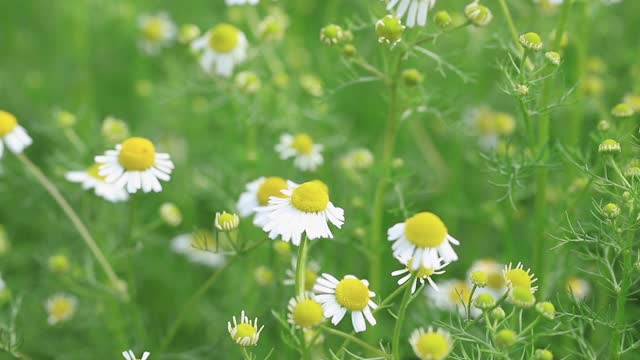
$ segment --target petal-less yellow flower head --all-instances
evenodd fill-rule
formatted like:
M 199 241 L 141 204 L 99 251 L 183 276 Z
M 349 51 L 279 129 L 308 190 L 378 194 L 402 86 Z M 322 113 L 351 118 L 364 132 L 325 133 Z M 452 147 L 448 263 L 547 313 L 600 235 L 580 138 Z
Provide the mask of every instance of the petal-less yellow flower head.
M 51 256 L 48 260 L 48 266 L 50 271 L 57 274 L 64 274 L 69 270 L 70 266 L 68 258 L 64 255 L 59 254 Z
M 333 45 L 337 44 L 342 41 L 344 36 L 344 32 L 342 28 L 338 25 L 333 24 L 329 24 L 321 29 L 320 34 L 320 40 L 327 45 Z
M 375 29 L 378 39 L 379 43 L 385 43 L 393 45 L 401 40 L 405 27 L 399 18 L 395 16 L 391 15 L 387 15 L 376 22 Z
M 553 360 L 554 357 L 552 352 L 546 349 L 536 349 L 535 352 L 535 360 Z
M 0 110 L 0 137 L 3 137 L 12 132 L 18 124 L 16 117 L 12 114 L 8 112 Z
M 516 268 L 511 270 L 510 270 L 505 273 L 505 278 L 506 282 L 510 284 L 511 287 L 530 288 L 531 286 L 531 280 L 530 276 L 527 272 L 520 268 Z
M 475 307 L 479 308 L 480 309 L 489 309 L 494 306 L 495 306 L 496 302 L 496 301 L 492 295 L 488 293 L 484 293 L 479 295 L 475 298 L 473 302 Z
M 308 134 L 304 133 L 299 134 L 295 135 L 291 143 L 291 147 L 301 154 L 305 154 L 307 155 L 312 153 L 314 143 L 312 138 Z
M 337 302 L 342 306 L 351 311 L 361 311 L 369 304 L 370 299 L 368 286 L 364 282 L 359 279 L 353 278 L 343 278 L 336 287 L 335 293 Z
M 133 171 L 143 171 L 152 167 L 155 162 L 155 148 L 152 142 L 147 139 L 139 137 L 131 137 L 122 143 L 118 158 L 119 162 L 126 170 Z
M 508 297 L 509 302 L 515 305 L 520 307 L 527 308 L 535 304 L 535 296 L 531 293 L 530 288 L 526 287 L 515 287 L 510 290 Z
M 494 342 L 498 348 L 505 348 L 509 347 L 515 343 L 518 339 L 517 334 L 513 330 L 507 329 L 503 329 L 496 334 L 494 338 Z
M 489 280 L 489 275 L 485 272 L 480 270 L 476 270 L 471 273 L 471 277 L 470 277 L 473 284 L 479 287 L 484 287 L 488 284 Z
M 233 51 L 237 47 L 240 40 L 240 31 L 234 26 L 226 23 L 222 23 L 217 25 L 210 30 L 209 44 L 210 48 L 217 52 L 222 53 L 227 53 Z
M 86 173 L 90 176 L 98 180 L 103 181 L 105 180 L 105 177 L 99 174 L 99 171 L 100 167 L 104 164 L 99 163 L 95 163 L 86 169 Z
M 162 18 L 156 17 L 152 17 L 145 23 L 143 29 L 142 28 L 143 35 L 146 40 L 150 42 L 156 42 L 160 41 L 163 37 L 165 30 L 165 23 Z
M 555 318 L 556 312 L 555 306 L 552 303 L 548 302 L 541 302 L 537 304 L 536 305 L 536 311 L 539 313 L 543 316 L 550 320 L 552 320 Z
M 257 333 L 257 329 L 252 325 L 247 323 L 241 323 L 236 327 L 237 331 L 235 335 L 232 337 L 235 342 L 239 339 L 246 338 L 246 337 L 250 338 L 251 337 Z
M 451 344 L 446 334 L 434 331 L 430 331 L 424 333 L 418 338 L 413 347 L 416 354 L 420 359 L 438 360 L 446 358 L 451 349 Z
M 294 207 L 302 212 L 313 213 L 324 211 L 326 209 L 329 202 L 329 195 L 326 189 L 326 184 L 324 187 L 321 182 L 315 181 L 311 181 L 302 184 L 294 189 L 291 198 L 291 202 Z
M 515 121 L 512 115 L 507 113 L 499 112 L 495 114 L 495 118 L 494 120 L 496 132 L 501 135 L 510 135 L 514 132 L 515 128 Z
M 432 248 L 437 247 L 442 244 L 445 240 L 448 232 L 446 226 L 438 216 L 430 212 L 421 212 L 406 220 L 405 223 L 405 235 L 409 241 L 419 247 L 426 248 Z
M 285 195 L 280 191 L 287 188 L 287 184 L 286 180 L 280 177 L 267 177 L 262 183 L 259 187 L 257 192 L 258 198 L 260 205 L 267 205 L 270 197 L 285 197 Z
M 323 321 L 324 317 L 322 306 L 316 301 L 312 299 L 303 299 L 297 303 L 293 311 L 292 316 L 294 323 L 298 326 L 303 328 L 307 328 L 315 326 L 319 324 Z
M 219 231 L 228 232 L 236 229 L 239 225 L 239 216 L 233 213 L 228 213 L 223 211 L 222 213 L 216 213 L 214 221 L 216 227 Z
M 541 38 L 537 33 L 533 32 L 529 32 L 524 34 L 523 34 L 519 37 L 519 41 L 522 46 L 528 49 L 536 51 L 541 49 L 543 47 L 543 43 Z
M 448 295 L 449 299 L 452 304 L 459 304 L 466 303 L 470 300 L 471 290 L 465 282 L 461 281 L 457 281 L 451 288 Z
M 476 0 L 466 6 L 464 12 L 466 18 L 474 25 L 480 27 L 488 25 L 491 21 L 493 17 L 492 13 L 490 9 L 480 4 Z
M 598 149 L 599 153 L 601 153 L 607 155 L 613 155 L 617 154 L 621 152 L 621 147 L 620 143 L 613 139 L 606 139 L 599 145 Z

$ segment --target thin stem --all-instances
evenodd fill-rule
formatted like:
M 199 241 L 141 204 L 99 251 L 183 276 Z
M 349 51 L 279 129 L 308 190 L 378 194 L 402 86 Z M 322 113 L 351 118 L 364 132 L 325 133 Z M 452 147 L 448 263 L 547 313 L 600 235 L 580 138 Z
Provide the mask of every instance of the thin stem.
M 535 327 L 540 320 L 540 315 L 538 315 L 534 321 L 530 323 L 527 327 L 520 331 L 521 336 L 526 336 L 526 333 Z
M 474 284 L 473 286 L 467 302 L 466 307 L 467 319 L 471 319 L 471 307 L 473 296 L 475 292 L 477 289 L 477 285 Z
M 326 332 L 343 338 L 358 345 L 372 353 L 376 355 L 385 359 L 389 359 L 389 354 L 388 354 L 358 338 L 351 334 L 350 334 L 325 326 L 320 327 Z
M 495 305 L 488 309 L 483 310 L 483 313 L 479 316 L 475 318 L 468 322 L 464 329 L 466 329 L 484 316 L 484 315 L 489 313 L 500 306 L 507 298 L 509 294 L 509 290 L 507 290 L 503 295 L 502 297 L 498 299 Z
M 512 16 L 505 0 L 499 0 L 500 6 L 510 31 L 510 33 L 515 44 L 518 49 L 521 50 L 523 49 L 519 41 L 519 35 L 514 22 Z
M 616 325 L 611 344 L 611 359 L 620 359 L 624 343 L 623 337 L 627 314 L 625 312 L 628 294 L 631 284 L 631 278 L 632 274 L 629 271 L 633 269 L 632 246 L 633 236 L 627 237 L 626 243 L 621 239 L 623 261 L 620 287 L 617 293 L 616 303 L 615 322 Z
M 410 286 L 407 286 L 402 299 L 399 310 L 398 315 L 397 321 L 396 321 L 393 335 L 392 344 L 393 360 L 400 360 L 400 337 L 407 309 L 412 297 L 411 288 Z M 411 284 L 414 280 L 415 274 L 406 282 Z
M 299 247 L 296 267 L 295 282 L 295 291 L 296 295 L 300 296 L 304 294 L 305 290 L 305 277 L 307 264 L 308 250 L 308 240 L 306 235 L 303 235 L 302 240 Z
M 246 347 L 242 346 L 241 347 L 241 351 L 243 355 L 243 359 L 248 360 L 252 360 L 252 358 L 248 352 L 247 353 Z
M 106 274 L 111 284 L 118 291 L 127 297 L 127 292 L 122 282 L 117 275 L 86 227 L 77 214 L 57 188 L 44 174 L 23 152 L 15 155 L 34 176 L 62 209 L 65 214 L 70 220 Z

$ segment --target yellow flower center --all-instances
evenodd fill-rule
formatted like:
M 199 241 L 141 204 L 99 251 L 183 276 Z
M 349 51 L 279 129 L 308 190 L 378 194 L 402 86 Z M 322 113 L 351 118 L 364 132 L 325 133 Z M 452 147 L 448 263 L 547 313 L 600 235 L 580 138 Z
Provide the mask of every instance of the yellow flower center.
M 64 298 L 59 298 L 54 301 L 51 307 L 50 312 L 51 316 L 57 319 L 62 319 L 68 316 L 73 310 L 73 305 L 68 299 Z
M 143 35 L 145 39 L 151 42 L 157 42 L 161 40 L 163 36 L 165 27 L 162 19 L 154 17 L 154 18 L 149 19 L 146 23 L 143 28 Z
M 309 213 L 314 213 L 323 211 L 326 209 L 329 202 L 329 196 L 325 185 L 316 181 L 310 181 L 302 184 L 293 190 L 291 198 L 292 205 L 298 210 Z
M 152 142 L 147 139 L 138 137 L 133 137 L 123 141 L 118 159 L 120 163 L 126 170 L 133 171 L 141 171 L 149 169 L 155 162 L 155 148 Z
M 0 137 L 4 137 L 13 131 L 17 125 L 17 121 L 16 117 L 12 114 L 8 112 L 0 110 Z
M 235 218 L 234 214 L 224 212 L 218 217 L 218 221 L 220 225 L 220 226 L 224 227 L 225 225 L 232 224 L 235 222 Z
M 312 152 L 314 143 L 311 137 L 308 134 L 302 133 L 296 135 L 293 140 L 290 146 L 298 152 L 302 154 L 308 155 Z
M 336 298 L 338 303 L 349 310 L 354 311 L 361 311 L 367 306 L 370 299 L 369 294 L 369 289 L 361 280 L 353 278 L 343 278 L 338 284 L 336 288 Z
M 103 165 L 99 163 L 95 163 L 86 170 L 86 173 L 90 176 L 101 181 L 105 181 L 105 177 L 100 175 L 99 172 L 99 168 Z
M 257 333 L 257 329 L 253 326 L 247 323 L 241 323 L 237 325 L 236 329 L 236 333 L 233 339 L 236 340 L 247 337 L 251 338 L 253 336 Z
M 435 214 L 428 212 L 421 212 L 406 220 L 405 225 L 405 235 L 409 241 L 419 247 L 437 247 L 445 241 L 447 234 L 447 228 L 440 218 Z
M 216 26 L 210 30 L 209 44 L 210 48 L 220 53 L 226 53 L 230 52 L 236 48 L 240 40 L 240 32 L 237 28 L 229 24 L 223 23 Z
M 413 258 L 408 262 L 407 267 L 408 269 L 417 276 L 421 278 L 429 277 L 429 276 L 433 275 L 434 271 L 434 269 L 425 267 L 421 264 L 416 272 L 412 270 Z
M 430 332 L 426 333 L 419 338 L 416 345 L 417 350 L 421 358 L 436 359 L 442 359 L 448 354 L 449 350 L 449 343 L 446 337 L 436 332 Z
M 527 289 L 531 288 L 531 277 L 527 272 L 522 269 L 517 268 L 507 271 L 505 274 L 505 280 L 509 282 L 511 287 L 527 288 Z
M 469 301 L 471 292 L 469 287 L 463 282 L 456 282 L 454 286 L 452 286 L 450 291 L 448 295 L 452 304 L 461 304 L 464 299 L 465 304 Z
M 313 286 L 314 286 L 317 279 L 317 275 L 315 271 L 309 268 L 307 268 L 305 274 L 305 290 L 309 291 L 312 290 Z
M 322 306 L 317 302 L 313 300 L 309 299 L 304 299 L 297 304 L 293 311 L 293 319 L 296 325 L 305 328 L 314 326 L 320 323 L 324 318 Z
M 259 187 L 257 193 L 258 198 L 260 205 L 267 205 L 270 197 L 286 197 L 281 192 L 281 190 L 286 189 L 287 185 L 286 181 L 282 178 L 278 177 L 267 177 L 262 183 Z
M 503 288 L 505 284 L 505 280 L 501 273 L 497 272 L 492 272 L 488 274 L 488 286 L 491 288 L 495 289 L 499 289 Z

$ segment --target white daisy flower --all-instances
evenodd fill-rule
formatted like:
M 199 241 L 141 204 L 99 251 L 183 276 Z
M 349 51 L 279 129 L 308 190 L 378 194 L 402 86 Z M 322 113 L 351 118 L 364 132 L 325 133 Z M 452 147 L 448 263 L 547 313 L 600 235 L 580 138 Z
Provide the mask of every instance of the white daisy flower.
M 94 163 L 93 165 L 84 171 L 71 171 L 66 173 L 65 177 L 68 181 L 81 184 L 83 190 L 88 190 L 93 189 L 96 195 L 110 202 L 120 202 L 128 200 L 129 194 L 121 187 L 119 187 L 105 181 L 105 177 L 99 174 L 99 169 L 102 164 L 98 163 Z
M 141 36 L 139 43 L 140 47 L 148 54 L 153 55 L 157 54 L 162 48 L 170 46 L 177 36 L 177 28 L 170 18 L 167 13 L 162 12 L 155 15 L 150 15 L 144 14 L 138 17 L 137 21 Z
M 414 352 L 419 359 L 424 360 L 444 360 L 449 354 L 453 347 L 453 343 L 449 334 L 449 333 L 441 329 L 434 330 L 431 326 L 426 332 L 423 328 L 419 328 L 413 331 L 410 337 L 409 342 Z
M 304 291 L 311 291 L 317 280 L 320 269 L 320 265 L 312 260 L 307 262 L 306 272 L 305 273 L 305 278 Z M 286 270 L 285 273 L 286 278 L 283 282 L 284 285 L 291 286 L 295 286 L 296 279 L 296 275 L 297 257 L 294 256 L 291 260 L 291 267 Z
M 324 319 L 324 314 L 322 305 L 316 300 L 314 294 L 310 292 L 305 292 L 303 295 L 291 298 L 288 304 L 288 314 L 287 318 L 288 322 L 298 328 L 302 328 L 304 329 L 311 328 L 320 324 Z
M 75 313 L 77 305 L 77 298 L 71 295 L 61 294 L 57 294 L 48 298 L 45 304 L 45 308 L 48 314 L 48 321 L 49 325 L 53 325 L 70 320 Z
M 204 230 L 198 230 L 189 234 L 182 234 L 175 237 L 171 242 L 171 247 L 174 252 L 186 256 L 191 262 L 207 266 L 213 268 L 220 268 L 225 262 L 225 256 L 218 252 L 216 242 L 210 231 Z
M 376 294 L 369 290 L 369 282 L 366 280 L 361 280 L 352 275 L 347 275 L 340 281 L 331 275 L 324 272 L 315 285 L 313 290 L 317 293 L 316 300 L 321 303 L 324 311 L 324 316 L 331 319 L 332 324 L 337 325 L 349 310 L 351 313 L 352 324 L 355 332 L 361 332 L 366 330 L 365 318 L 373 327 L 377 322 L 373 316 L 372 309 L 376 309 L 377 305 L 371 300 Z
M 284 197 L 284 195 L 280 192 L 288 188 L 287 181 L 283 178 L 273 176 L 275 177 L 261 177 L 251 182 L 246 185 L 246 191 L 241 194 L 237 204 L 238 213 L 242 217 L 246 217 L 252 215 L 258 207 L 268 205 L 269 199 L 271 197 Z
M 476 294 L 488 293 L 497 299 L 504 295 L 507 289 L 505 280 L 503 274 L 504 265 L 499 263 L 492 259 L 481 259 L 474 262 L 467 273 L 467 279 L 471 280 L 471 274 L 475 271 L 480 271 L 486 274 L 488 279 L 487 284 L 484 288 L 476 288 Z
M 439 291 L 431 288 L 426 288 L 425 293 L 430 302 L 437 308 L 445 311 L 456 312 L 463 316 L 466 314 L 466 310 L 465 306 L 473 299 L 470 298 L 471 292 L 471 288 L 465 281 L 454 279 L 450 279 L 437 283 Z M 481 310 L 472 306 L 471 311 L 472 316 L 477 316 L 481 314 Z
M 24 149 L 32 144 L 32 140 L 23 127 L 19 125 L 15 116 L 7 111 L 0 110 L 0 158 L 2 157 L 5 144 L 9 150 L 14 153 L 17 154 L 21 153 Z
M 398 18 L 402 18 L 407 13 L 406 25 L 411 28 L 415 26 L 416 22 L 420 26 L 426 26 L 429 11 L 436 4 L 436 0 L 390 0 L 387 6 L 387 10 L 391 10 L 396 6 L 396 14 Z
M 519 262 L 516 267 L 513 267 L 511 262 L 509 265 L 504 267 L 503 274 L 506 286 L 511 289 L 516 287 L 529 289 L 531 293 L 535 293 L 539 286 L 533 286 L 537 279 L 530 269 L 524 270 L 523 264 Z
M 242 5 L 248 4 L 251 5 L 256 5 L 258 4 L 260 0 L 225 0 L 225 2 L 227 6 Z
M 323 159 L 322 152 L 324 147 L 320 144 L 315 144 L 312 138 L 308 134 L 300 133 L 295 135 L 287 134 L 280 135 L 280 143 L 275 146 L 275 149 L 283 160 L 294 157 L 294 166 L 303 171 L 315 171 L 317 167 L 323 163 Z
M 244 310 L 242 310 L 239 323 L 237 321 L 235 316 L 233 316 L 233 324 L 228 321 L 228 331 L 233 341 L 242 346 L 256 346 L 261 332 L 265 326 L 264 325 L 258 329 L 257 318 L 252 321 L 246 316 Z
M 145 351 L 140 359 L 137 358 L 134 354 L 132 350 L 127 350 L 129 351 L 124 351 L 122 354 L 126 360 L 146 360 L 149 358 L 150 354 L 150 352 Z
M 135 193 L 141 189 L 146 193 L 151 192 L 159 192 L 163 189 L 159 180 L 168 181 L 174 165 L 170 158 L 169 154 L 156 152 L 154 144 L 149 139 L 138 137 L 130 137 L 121 144 L 116 145 L 116 149 L 106 151 L 104 155 L 95 157 L 96 162 L 103 164 L 99 170 L 99 175 L 104 176 L 107 183 L 112 183 L 121 188 L 125 188 L 130 193 Z
M 439 275 L 444 273 L 446 271 L 439 271 L 445 266 L 440 262 L 436 268 L 427 268 L 421 265 L 417 270 L 412 270 L 412 265 L 413 259 L 410 259 L 408 262 L 397 259 L 406 266 L 402 269 L 394 271 L 390 274 L 393 276 L 403 276 L 396 282 L 400 286 L 404 284 L 415 275 L 411 288 L 411 292 L 414 293 L 417 287 L 418 280 L 422 285 L 427 280 L 434 290 L 438 291 L 438 288 L 436 284 L 431 278 L 432 275 Z
M 270 239 L 275 239 L 280 236 L 283 241 L 291 241 L 294 245 L 299 246 L 304 232 L 309 240 L 320 238 L 333 238 L 333 234 L 329 228 L 328 221 L 340 229 L 344 222 L 344 213 L 343 209 L 336 207 L 330 202 L 328 188 L 322 181 L 315 180 L 298 185 L 289 181 L 287 190 L 281 190 L 285 197 L 271 197 L 267 206 L 259 208 L 255 211 L 265 213 L 260 218 L 256 217 L 253 222 L 269 234 Z
M 589 283 L 584 279 L 576 277 L 572 277 L 567 280 L 566 287 L 566 291 L 570 294 L 572 294 L 575 298 L 579 300 L 583 300 L 589 295 L 591 291 L 591 287 Z
M 451 244 L 460 245 L 456 239 L 449 235 L 446 226 L 438 216 L 429 212 L 421 212 L 406 220 L 405 222 L 397 224 L 388 229 L 388 240 L 394 242 L 392 246 L 393 253 L 395 257 L 403 259 L 415 259 L 419 261 L 412 261 L 412 266 L 413 270 L 417 270 L 421 265 L 426 268 L 436 269 L 442 260 L 446 264 L 459 259 L 452 247 Z
M 213 65 L 215 64 L 215 73 L 224 77 L 228 77 L 232 75 L 234 66 L 245 61 L 247 53 L 248 42 L 243 32 L 234 26 L 226 23 L 222 23 L 217 25 L 195 40 L 191 44 L 191 50 L 202 52 L 199 62 L 201 66 L 207 73 L 211 73 Z

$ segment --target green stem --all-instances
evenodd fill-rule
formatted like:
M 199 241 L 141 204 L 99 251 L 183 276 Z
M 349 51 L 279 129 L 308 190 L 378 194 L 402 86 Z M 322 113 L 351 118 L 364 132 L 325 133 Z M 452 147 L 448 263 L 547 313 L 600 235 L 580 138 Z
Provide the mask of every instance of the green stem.
M 525 81 L 526 63 L 529 52 L 529 50 L 528 49 L 524 49 L 523 54 L 521 58 L 521 62 L 519 68 L 519 80 L 520 84 L 524 84 Z
M 577 25 L 577 38 L 571 43 L 576 47 L 575 56 L 575 81 L 583 79 L 586 72 L 587 57 L 589 38 L 589 26 L 588 7 L 586 2 L 576 2 L 576 12 L 578 16 Z M 584 121 L 584 112 L 585 106 L 583 106 L 584 96 L 584 88 L 579 86 L 576 90 L 574 100 L 576 106 L 572 106 L 572 112 L 569 121 L 569 128 L 567 140 L 567 146 L 576 146 L 580 138 L 582 125 Z M 563 12 L 566 10 L 563 7 Z M 559 48 L 557 45 L 555 49 Z M 558 45 L 561 43 L 557 42 Z
M 327 333 L 341 337 L 360 346 L 365 349 L 374 354 L 385 359 L 389 359 L 389 354 L 388 354 L 358 338 L 351 334 L 350 334 L 325 326 L 320 327 Z
M 126 297 L 127 293 L 126 288 L 116 274 L 108 261 L 84 224 L 74 210 L 56 187 L 32 161 L 23 153 L 15 155 L 34 176 L 52 197 L 72 223 L 106 274 L 112 286 Z
M 615 321 L 616 325 L 611 344 L 611 359 L 620 359 L 623 346 L 623 335 L 625 331 L 627 315 L 625 311 L 626 310 L 627 298 L 631 283 L 631 279 L 633 267 L 632 246 L 633 237 L 629 236 L 625 244 L 620 238 L 622 249 L 623 263 L 621 268 L 622 270 L 622 278 L 620 286 L 617 292 L 616 304 Z
M 393 335 L 392 344 L 393 360 L 400 360 L 400 337 L 407 309 L 410 302 L 412 298 L 411 293 L 411 287 L 407 286 L 402 299 L 399 310 L 398 315 L 397 321 L 396 321 Z M 406 283 L 411 283 L 415 280 L 413 275 Z
M 296 267 L 295 282 L 295 292 L 297 296 L 303 295 L 305 291 L 305 277 L 307 264 L 308 250 L 308 240 L 306 235 L 303 235 L 302 240 L 299 247 Z
M 251 355 L 247 352 L 246 347 L 242 346 L 241 346 L 241 351 L 243 355 L 243 359 L 246 360 L 252 360 Z
M 519 35 L 514 22 L 512 16 L 505 0 L 499 0 L 500 6 L 510 31 L 510 33 L 515 44 L 518 49 L 521 50 L 523 49 L 519 41 Z
M 540 320 L 540 316 L 538 315 L 534 321 L 530 323 L 527 327 L 523 329 L 520 333 L 522 337 L 526 337 L 527 336 L 526 333 L 535 327 Z
M 480 319 L 486 314 L 488 314 L 492 311 L 500 306 L 507 298 L 509 294 L 509 290 L 507 290 L 503 295 L 502 297 L 498 299 L 495 305 L 488 309 L 484 310 L 482 314 L 468 322 L 464 329 L 466 329 Z
M 467 319 L 471 320 L 471 308 L 473 296 L 475 292 L 477 289 L 477 285 L 474 284 L 473 286 L 467 302 L 466 307 Z

